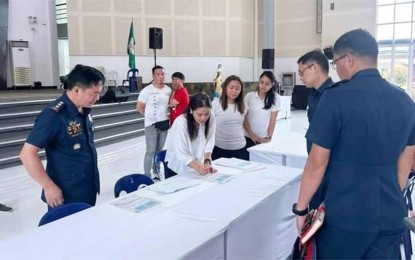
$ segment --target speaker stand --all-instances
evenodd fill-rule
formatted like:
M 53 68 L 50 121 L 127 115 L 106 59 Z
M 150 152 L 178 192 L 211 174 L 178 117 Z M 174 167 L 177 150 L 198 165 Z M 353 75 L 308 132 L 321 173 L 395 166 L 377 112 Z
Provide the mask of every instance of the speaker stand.
M 156 59 L 156 49 L 153 49 L 154 55 L 154 66 L 158 65 L 157 64 Z

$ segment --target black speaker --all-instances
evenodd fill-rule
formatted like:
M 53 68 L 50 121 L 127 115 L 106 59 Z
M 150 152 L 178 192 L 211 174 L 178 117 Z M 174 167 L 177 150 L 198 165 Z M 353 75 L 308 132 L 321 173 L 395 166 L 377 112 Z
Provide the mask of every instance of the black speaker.
M 262 52 L 262 69 L 274 69 L 274 54 L 275 50 L 273 49 L 263 49 Z
M 163 30 L 162 28 L 152 27 L 150 28 L 149 29 L 149 45 L 150 49 L 162 49 L 163 47 Z
M 118 87 L 110 86 L 105 94 L 101 99 L 102 102 L 104 103 L 123 102 L 127 101 L 130 96 L 130 92 L 127 87 Z
M 311 88 L 308 88 L 304 85 L 295 85 L 292 94 L 292 103 L 294 108 L 305 110 L 307 109 L 308 97 L 312 90 Z

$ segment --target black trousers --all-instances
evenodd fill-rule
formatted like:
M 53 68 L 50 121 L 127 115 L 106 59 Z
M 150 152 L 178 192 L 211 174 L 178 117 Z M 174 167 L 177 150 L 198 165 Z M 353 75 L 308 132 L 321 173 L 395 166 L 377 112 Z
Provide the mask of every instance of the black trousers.
M 253 140 L 248 137 L 245 137 L 246 141 L 246 146 L 245 148 L 247 149 L 253 146 L 258 145 L 256 143 L 252 141 Z
M 245 160 L 249 160 L 249 154 L 246 147 L 236 150 L 227 150 L 214 146 L 214 148 L 212 154 L 212 160 L 215 160 L 221 158 L 232 158 L 232 157 Z
M 165 175 L 165 179 L 168 179 L 169 178 L 177 175 L 177 173 L 172 170 L 168 167 L 168 163 L 167 165 Z

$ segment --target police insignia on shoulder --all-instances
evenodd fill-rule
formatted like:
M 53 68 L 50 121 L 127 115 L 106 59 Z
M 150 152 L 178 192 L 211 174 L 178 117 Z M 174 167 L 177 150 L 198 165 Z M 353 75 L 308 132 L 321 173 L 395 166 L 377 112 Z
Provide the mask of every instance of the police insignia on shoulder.
M 62 108 L 64 106 L 64 102 L 62 101 L 60 101 L 54 105 L 50 107 L 50 109 L 56 112 L 59 112 Z

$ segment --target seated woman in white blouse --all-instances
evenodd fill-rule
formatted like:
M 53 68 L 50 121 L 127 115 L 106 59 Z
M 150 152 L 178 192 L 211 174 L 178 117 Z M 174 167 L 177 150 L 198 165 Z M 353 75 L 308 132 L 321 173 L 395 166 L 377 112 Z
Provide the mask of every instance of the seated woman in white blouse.
M 214 146 L 215 130 L 215 119 L 211 112 L 211 103 L 208 95 L 202 93 L 198 93 L 190 98 L 189 106 L 185 112 L 175 120 L 170 130 L 167 143 L 166 161 L 168 166 L 165 174 L 165 178 L 171 177 L 177 174 L 198 174 L 203 175 L 217 171 L 211 166 L 211 154 Z

